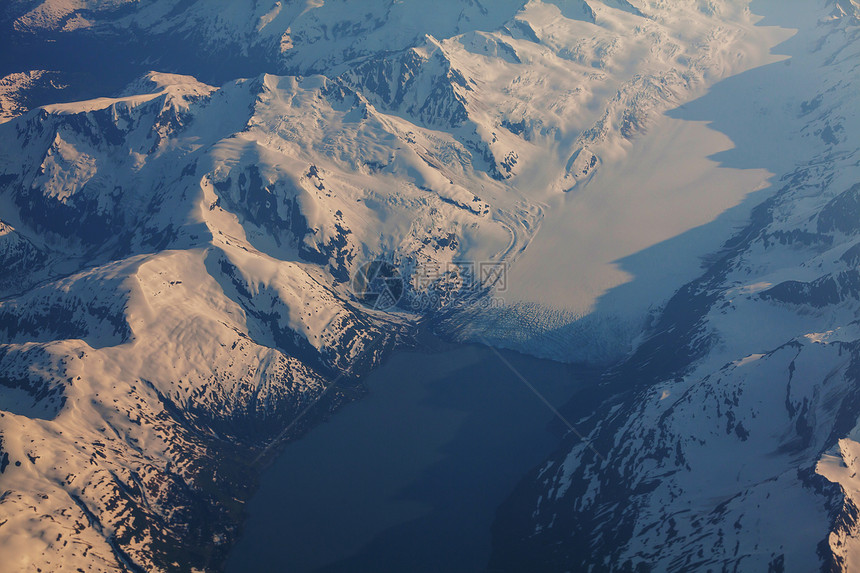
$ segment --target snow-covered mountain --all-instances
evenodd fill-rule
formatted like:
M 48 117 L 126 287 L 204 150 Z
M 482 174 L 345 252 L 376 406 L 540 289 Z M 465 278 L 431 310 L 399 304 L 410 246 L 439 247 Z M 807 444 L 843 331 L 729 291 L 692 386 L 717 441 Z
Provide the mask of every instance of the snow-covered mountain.
M 701 277 L 685 286 L 674 296 L 635 353 L 607 373 L 595 397 L 603 406 L 571 405 L 568 410 L 595 449 L 574 438 L 523 483 L 500 515 L 492 570 L 590 570 L 853 571 L 857 569 L 857 465 L 860 369 L 858 282 L 860 110 L 858 5 L 849 1 L 824 6 L 813 3 L 768 11 L 768 21 L 800 30 L 791 41 L 778 48 L 792 58 L 725 82 L 692 107 L 711 114 L 726 93 L 764 85 L 745 115 L 721 123 L 738 146 L 720 159 L 738 165 L 763 164 L 780 175 L 777 192 L 756 208 L 750 223 L 727 244 Z
M 737 550 L 778 561 L 777 541 L 799 552 L 834 533 L 833 552 L 805 553 L 800 565 L 848 555 L 853 528 L 839 492 L 854 487 L 833 458 L 852 426 L 850 361 L 855 282 L 852 257 L 856 126 L 852 52 L 859 10 L 853 0 L 814 3 L 772 24 L 800 28 L 791 60 L 776 64 L 770 49 L 790 34 L 764 25 L 742 0 L 534 0 L 414 2 L 12 0 L 0 9 L 5 40 L 0 61 L 0 367 L 0 561 L 13 570 L 218 570 L 236 532 L 261 451 L 309 405 L 317 405 L 288 438 L 362 392 L 355 379 L 409 337 L 419 319 L 436 319 L 449 336 L 477 339 L 556 358 L 608 363 L 636 349 L 606 380 L 606 402 L 589 421 L 604 461 L 573 444 L 525 484 L 499 521 L 518 534 L 498 542 L 499 568 L 526 562 L 576 569 L 583 554 L 611 568 L 628 561 L 669 565 L 700 547 L 708 563 L 730 562 L 709 549 L 747 495 L 804 502 L 819 519 L 820 540 L 795 527 L 798 543 L 752 534 L 754 523 L 730 531 L 760 549 Z M 702 121 L 683 120 L 700 131 L 675 130 L 665 112 L 719 89 L 720 81 L 764 63 L 776 82 L 745 118 L 714 126 L 740 145 L 761 144 L 762 129 L 793 152 L 740 152 L 720 163 L 703 158 L 731 147 L 705 136 Z M 686 247 L 674 266 L 631 297 L 640 284 L 617 263 L 712 221 L 729 208 L 735 215 Z M 404 272 L 407 293 L 398 308 L 381 311 L 360 304 L 349 280 L 366 261 L 391 261 Z M 448 305 L 470 290 L 462 261 L 508 264 L 509 285 L 482 284 L 477 299 L 493 296 L 499 307 Z M 719 474 L 739 469 L 708 453 L 723 446 L 753 461 L 777 451 L 779 462 L 749 463 L 749 475 Z M 782 363 L 802 350 L 810 365 L 801 378 L 796 357 L 783 386 L 771 389 Z M 701 279 L 701 257 L 719 248 L 753 212 L 751 224 L 714 259 Z M 683 505 L 701 501 L 707 491 L 706 512 L 737 494 L 711 522 Z M 703 159 L 693 165 L 670 154 L 689 147 Z M 765 189 L 770 174 L 787 175 L 775 188 Z M 691 521 L 667 527 L 669 511 Z M 712 441 L 695 432 L 720 426 Z M 844 402 L 846 418 L 827 420 Z M 752 212 L 761 194 L 774 196 Z

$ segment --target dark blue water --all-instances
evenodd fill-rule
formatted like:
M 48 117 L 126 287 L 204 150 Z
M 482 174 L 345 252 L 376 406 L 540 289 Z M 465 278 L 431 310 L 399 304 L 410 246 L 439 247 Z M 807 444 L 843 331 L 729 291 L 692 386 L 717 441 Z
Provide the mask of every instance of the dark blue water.
M 346 407 L 287 448 L 262 477 L 260 488 L 250 502 L 243 536 L 231 554 L 227 568 L 230 573 L 302 572 L 472 572 L 485 570 L 491 547 L 490 529 L 496 510 L 527 471 L 542 461 L 559 441 L 548 427 L 553 414 L 508 368 L 490 348 L 463 346 L 437 353 L 399 352 L 366 379 L 370 395 Z M 504 351 L 504 357 L 556 406 L 568 401 L 584 383 L 573 367 Z

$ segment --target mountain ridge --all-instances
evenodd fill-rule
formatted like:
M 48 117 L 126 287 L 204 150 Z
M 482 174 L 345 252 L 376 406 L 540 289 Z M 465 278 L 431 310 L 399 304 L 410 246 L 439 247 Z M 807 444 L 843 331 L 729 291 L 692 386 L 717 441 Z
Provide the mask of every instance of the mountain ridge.
M 469 281 L 458 261 L 519 264 L 559 197 L 589 197 L 596 174 L 614 169 L 664 112 L 706 91 L 715 81 L 762 62 L 775 35 L 758 27 L 745 2 L 687 2 L 677 11 L 657 2 L 507 2 L 491 11 L 478 2 L 453 2 L 425 22 L 416 3 L 377 2 L 365 13 L 337 12 L 342 3 L 262 3 L 180 4 L 164 0 L 153 4 L 49 1 L 8 4 L 2 21 L 21 37 L 110 45 L 125 34 L 133 52 L 142 38 L 202 48 L 185 62 L 207 81 L 221 53 L 238 47 L 238 62 L 262 60 L 246 78 L 207 83 L 179 73 L 181 55 L 142 50 L 131 69 L 150 56 L 168 71 L 147 73 L 96 99 L 25 109 L 37 75 L 4 77 L 0 157 L 0 260 L 13 262 L 14 274 L 0 284 L 0 475 L 5 493 L 0 501 L 4 562 L 57 570 L 217 570 L 235 536 L 259 456 L 271 455 L 272 440 L 291 439 L 362 392 L 358 379 L 397 345 L 406 345 L 420 319 L 443 319 L 451 335 L 538 352 L 539 342 L 517 338 L 531 327 L 571 327 L 550 350 L 556 359 L 612 362 L 629 351 L 648 352 L 648 341 L 636 342 L 650 315 L 633 313 L 589 324 L 583 315 L 530 305 L 528 315 L 482 321 L 483 307 L 446 307 Z M 405 299 L 391 312 L 366 307 L 348 283 L 361 264 L 375 260 L 390 261 L 404 272 Z M 822 140 L 842 141 L 843 132 L 820 119 Z M 445 269 L 427 285 L 420 273 L 425 268 Z M 669 301 L 672 297 L 679 285 L 668 280 L 660 294 Z M 774 235 L 774 241 L 801 241 L 805 235 Z M 655 299 L 649 312 L 659 315 L 665 301 Z M 225 75 L 237 68 L 225 60 Z
M 588 437 L 585 443 L 573 440 L 527 478 L 501 512 L 492 567 L 514 571 L 525 562 L 540 569 L 665 570 L 756 568 L 774 571 L 853 570 L 856 504 L 851 474 L 857 418 L 857 351 L 853 265 L 856 170 L 851 162 L 860 147 L 852 136 L 831 137 L 830 131 L 848 134 L 857 119 L 847 38 L 857 34 L 853 16 L 834 21 L 827 17 L 833 3 L 768 17 L 801 28 L 787 48 L 793 59 L 760 71 L 781 98 L 765 109 L 786 111 L 750 127 L 749 138 L 738 123 L 732 138 L 744 145 L 734 157 L 770 162 L 788 170 L 779 178 L 779 190 L 755 209 L 751 221 L 699 278 L 677 292 L 637 350 L 606 375 L 596 399 L 604 403 L 593 413 L 572 403 L 565 411 Z M 763 131 L 779 142 L 780 158 L 756 151 L 764 125 L 782 125 L 781 132 Z M 799 88 L 796 93 L 777 89 L 788 84 Z M 604 457 L 598 458 L 586 445 L 591 443 Z

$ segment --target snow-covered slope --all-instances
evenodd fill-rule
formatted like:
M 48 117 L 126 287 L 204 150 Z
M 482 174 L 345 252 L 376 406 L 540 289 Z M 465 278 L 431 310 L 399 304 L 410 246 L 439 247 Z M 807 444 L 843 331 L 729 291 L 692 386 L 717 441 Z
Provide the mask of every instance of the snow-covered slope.
M 647 319 L 682 284 L 695 276 L 700 254 L 717 248 L 731 225 L 688 247 L 670 280 L 658 276 L 645 294 L 597 304 L 609 290 L 631 279 L 617 261 L 710 220 L 761 186 L 768 173 L 717 169 L 716 163 L 703 161 L 666 187 L 659 178 L 641 190 L 634 174 L 615 175 L 628 158 L 632 140 L 659 124 L 658 133 L 669 133 L 661 113 L 700 94 L 715 80 L 769 61 L 768 49 L 785 34 L 758 25 L 743 2 L 632 5 L 625 2 L 570 1 L 494 4 L 492 11 L 477 2 L 451 1 L 428 13 L 413 3 L 346 4 L 341 2 L 278 4 L 267 10 L 261 5 L 165 2 L 142 4 L 45 2 L 10 5 L 6 17 L 18 34 L 49 33 L 61 43 L 69 38 L 159 37 L 165 45 L 180 41 L 201 47 L 193 53 L 219 57 L 206 41 L 248 56 L 250 69 L 269 68 L 297 76 L 323 75 L 370 106 L 368 126 L 347 139 L 324 141 L 324 132 L 299 130 L 314 165 L 333 159 L 351 178 L 361 173 L 373 178 L 350 183 L 369 188 L 388 181 L 400 188 L 429 190 L 447 203 L 486 215 L 479 226 L 465 225 L 456 254 L 461 260 L 517 262 L 495 312 L 453 317 L 449 326 L 464 338 L 489 338 L 502 345 L 566 360 L 611 360 L 624 354 Z M 275 131 L 296 129 L 308 117 L 303 112 L 259 120 L 268 138 L 295 138 Z M 176 63 L 147 45 L 140 45 L 141 58 L 187 69 L 208 68 L 197 59 Z M 712 154 L 729 145 L 700 129 L 683 133 L 691 141 L 709 141 L 693 153 Z M 637 149 L 688 150 L 690 142 L 674 143 L 663 140 Z M 633 151 L 637 168 L 655 165 L 655 156 Z M 383 251 L 399 253 L 400 230 L 394 230 Z M 70 28 L 61 23 L 85 17 L 90 24 Z M 385 219 L 385 225 L 397 229 L 412 222 Z M 549 231 L 533 243 L 533 235 L 545 223 Z M 446 217 L 436 234 L 453 232 Z M 256 50 L 276 38 L 277 49 Z M 344 145 L 337 159 L 329 146 Z M 344 146 L 355 139 L 363 142 L 355 148 Z M 672 161 L 688 162 L 689 153 Z M 383 138 L 374 146 L 363 140 Z
M 236 476 L 267 440 L 324 390 L 324 380 L 347 365 L 371 339 L 375 344 L 362 359 L 371 364 L 397 330 L 385 333 L 322 280 L 318 267 L 288 255 L 302 248 L 323 258 L 323 240 L 297 243 L 312 231 L 299 206 L 302 194 L 318 190 L 309 178 L 262 183 L 256 140 L 234 136 L 267 107 L 261 99 L 271 78 L 237 82 L 218 91 L 187 78 L 154 74 L 132 87 L 143 94 L 41 109 L 0 127 L 3 139 L 19 145 L 3 147 L 4 217 L 14 218 L 14 227 L 4 223 L 3 256 L 10 264 L 0 311 L 2 394 L 3 563 L 12 571 L 37 566 L 52 570 L 121 570 L 125 561 L 148 570 L 166 569 L 176 560 L 185 567 L 209 568 L 218 563 L 235 531 L 237 503 L 250 483 Z M 281 202 L 286 241 L 251 222 L 269 200 L 268 221 L 280 221 L 274 202 Z M 223 204 L 237 203 L 241 210 L 219 208 L 218 188 Z
M 718 155 L 720 161 L 741 167 L 763 166 L 780 175 L 778 193 L 755 209 L 752 221 L 709 264 L 704 275 L 678 291 L 635 353 L 607 374 L 595 397 L 606 401 L 595 412 L 571 405 L 568 410 L 600 455 L 575 439 L 525 481 L 500 516 L 493 569 L 519 571 L 525 563 L 539 570 L 686 570 L 852 571 L 858 568 L 856 471 L 860 332 L 857 327 L 860 176 L 856 161 L 860 152 L 858 6 L 852 2 L 760 5 L 771 23 L 800 29 L 797 35 L 778 49 L 791 59 L 726 81 L 685 111 L 687 115 L 719 118 L 714 125 L 731 137 L 738 147 Z M 727 95 L 756 85 L 749 106 L 738 117 L 725 116 Z
M 703 94 L 717 81 L 773 60 L 768 49 L 788 34 L 761 25 L 743 0 L 665 2 L 612 0 L 446 1 L 432 6 L 411 1 L 329 2 L 15 0 L 2 7 L 2 22 L 12 38 L 48 59 L 29 69 L 3 70 L 0 134 L 0 262 L 6 270 L 0 284 L 0 490 L 0 561 L 15 570 L 216 570 L 230 545 L 261 449 L 309 405 L 324 397 L 305 425 L 361 392 L 353 378 L 373 365 L 423 317 L 437 318 L 450 336 L 492 338 L 496 343 L 569 360 L 609 360 L 629 352 L 649 317 L 697 272 L 699 257 L 718 247 L 748 215 L 752 205 L 742 205 L 702 240 L 690 242 L 676 273 L 654 279 L 638 298 L 611 295 L 631 277 L 613 270 L 614 264 L 715 219 L 785 166 L 740 163 L 727 174 L 699 156 L 728 150 L 728 142 L 713 139 L 672 161 L 700 160 L 680 179 L 665 175 L 634 186 L 638 171 L 660 158 L 651 148 L 679 150 L 674 133 L 695 141 L 706 128 L 679 128 L 663 113 Z M 50 46 L 79 50 L 108 46 L 155 66 L 200 76 L 150 72 L 119 91 L 84 101 L 31 108 L 27 94 L 59 73 Z M 850 60 L 836 58 L 801 108 L 809 117 L 792 137 L 820 141 L 820 160 L 849 144 L 851 101 L 836 101 L 826 83 L 850 74 Z M 400 307 L 386 312 L 363 307 L 350 288 L 350 277 L 366 262 L 381 258 L 399 265 L 408 285 Z M 481 284 L 480 295 L 502 301 L 502 310 L 448 304 L 466 282 L 456 261 L 504 263 L 511 268 L 506 292 L 497 284 Z M 855 4 L 841 1 L 828 7 L 833 54 L 850 30 Z M 806 239 L 792 218 L 768 245 Z M 811 288 L 776 286 L 766 304 Z M 690 288 L 673 298 L 657 327 L 667 322 Z M 695 186 L 712 179 L 733 189 L 717 198 L 718 185 Z M 816 70 L 826 51 L 819 51 L 804 66 Z M 762 260 L 776 266 L 784 259 L 768 253 Z M 661 194 L 663 180 L 675 186 Z

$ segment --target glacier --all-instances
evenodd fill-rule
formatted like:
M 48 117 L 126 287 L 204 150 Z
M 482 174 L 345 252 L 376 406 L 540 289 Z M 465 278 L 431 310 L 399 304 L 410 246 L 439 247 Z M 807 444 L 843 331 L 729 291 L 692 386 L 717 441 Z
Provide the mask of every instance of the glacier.
M 606 459 L 573 437 L 523 481 L 499 514 L 492 568 L 507 570 L 672 570 L 748 568 L 850 570 L 856 560 L 855 319 L 857 300 L 857 41 L 860 8 L 855 1 L 633 0 L 445 0 L 429 10 L 417 2 L 10 0 L 0 13 L 0 267 L 0 560 L 15 570 L 218 570 L 240 530 L 244 504 L 274 440 L 293 439 L 364 392 L 360 378 L 427 324 L 456 341 L 479 341 L 557 360 L 607 367 L 594 396 L 566 408 Z M 407 301 L 440 291 L 429 307 L 369 309 L 350 290 L 350 278 L 363 263 L 381 258 L 405 270 Z M 458 261 L 503 263 L 508 279 L 478 294 L 501 305 L 458 304 Z M 449 270 L 428 288 L 416 270 L 424 264 Z

